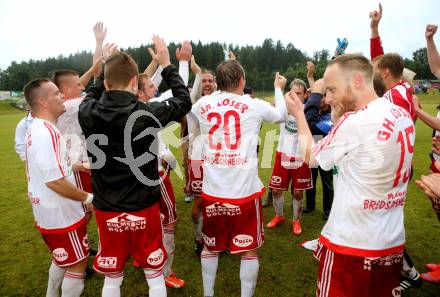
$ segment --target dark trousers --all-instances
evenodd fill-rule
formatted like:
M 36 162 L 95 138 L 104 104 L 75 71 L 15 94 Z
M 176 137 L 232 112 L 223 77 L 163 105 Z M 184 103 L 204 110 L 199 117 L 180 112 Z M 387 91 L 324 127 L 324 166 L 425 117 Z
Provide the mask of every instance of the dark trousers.
M 333 198 L 334 194 L 333 187 L 333 177 L 332 170 L 326 171 L 319 167 L 317 168 L 312 168 L 313 188 L 306 190 L 306 209 L 315 209 L 316 184 L 316 181 L 319 173 L 321 177 L 323 193 L 323 211 L 325 214 L 329 214 L 332 206 Z

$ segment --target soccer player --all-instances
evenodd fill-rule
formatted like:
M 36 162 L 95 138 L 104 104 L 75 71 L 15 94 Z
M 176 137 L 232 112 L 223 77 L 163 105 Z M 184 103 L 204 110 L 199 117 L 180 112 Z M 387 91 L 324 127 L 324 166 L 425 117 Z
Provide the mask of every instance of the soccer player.
M 94 268 L 105 275 L 102 296 L 120 296 L 120 286 L 123 279 L 125 262 L 129 256 L 133 257 L 144 271 L 149 287 L 149 296 L 156 297 L 166 296 L 166 289 L 162 270 L 168 257 L 162 239 L 162 227 L 158 202 L 161 196 L 160 191 L 156 140 L 158 129 L 184 116 L 191 109 L 191 100 L 187 89 L 174 66 L 170 64 L 169 52 L 164 41 L 157 36 L 153 36 L 153 43 L 156 51 L 148 49 L 163 69 L 162 76 L 165 82 L 172 90 L 174 96 L 164 101 L 145 104 L 137 100 L 138 82 L 138 66 L 128 54 L 117 52 L 106 59 L 103 73 L 88 90 L 87 95 L 79 109 L 79 122 L 86 137 L 96 137 L 97 142 L 88 144 L 88 157 L 106 160 L 92 165 L 92 181 L 95 198 L 94 204 L 100 242 L 100 249 L 94 263 Z
M 293 211 L 292 232 L 295 236 L 301 234 L 302 230 L 300 220 L 302 210 L 303 196 L 304 190 L 312 188 L 312 175 L 308 164 L 304 163 L 304 156 L 299 155 L 297 148 L 298 138 L 296 120 L 292 115 L 288 115 L 285 123 L 280 124 L 280 136 L 278 146 L 276 152 L 275 162 L 269 186 L 272 190 L 274 211 L 275 215 L 266 226 L 268 228 L 275 228 L 286 219 L 283 213 L 284 201 L 283 192 L 288 190 L 290 182 L 292 182 L 291 187 Z M 305 98 L 307 88 L 306 83 L 299 79 L 295 79 L 291 84 L 291 88 L 290 92 L 294 92 L 300 99 L 303 103 Z
M 77 187 L 92 194 L 92 189 L 90 171 L 88 168 L 88 161 L 86 147 L 86 141 L 78 121 L 78 114 L 79 106 L 83 99 L 82 94 L 84 87 L 88 84 L 93 74 L 96 78 L 99 74 L 102 63 L 103 49 L 103 44 L 107 31 L 104 27 L 102 22 L 98 22 L 94 27 L 94 33 L 96 46 L 94 56 L 93 65 L 85 74 L 80 77 L 76 71 L 68 69 L 58 70 L 53 73 L 53 81 L 60 91 L 64 95 L 66 112 L 58 118 L 57 126 L 69 148 L 69 154 L 75 167 L 79 169 L 74 172 Z M 89 221 L 91 217 L 91 212 L 86 213 Z
M 90 206 L 94 196 L 75 187 L 71 164 L 66 145 L 55 124 L 59 116 L 65 112 L 63 96 L 55 85 L 47 79 L 35 79 L 27 84 L 24 88 L 25 99 L 30 107 L 34 118 L 32 123 L 26 132 L 25 153 L 26 168 L 28 184 L 28 196 L 31 203 L 37 228 L 40 232 L 51 252 L 53 260 L 49 272 L 48 288 L 46 296 L 51 297 L 59 296 L 60 287 L 63 297 L 79 297 L 83 289 L 85 273 L 89 252 L 85 216 L 82 203 Z
M 200 257 L 203 249 L 202 230 L 203 223 L 202 208 L 202 196 L 201 198 L 203 182 L 203 165 L 202 146 L 200 134 L 200 127 L 198 122 L 193 119 L 189 114 L 186 118 L 187 135 L 181 135 L 188 137 L 187 164 L 187 182 L 185 192 L 193 197 L 192 215 L 192 219 L 195 229 L 195 233 L 194 250 L 197 256 Z M 193 92 L 191 94 L 191 98 L 193 103 L 197 102 L 201 97 L 210 95 L 216 90 L 214 74 L 208 70 L 203 70 L 195 63 L 195 59 L 192 58 L 191 63 L 191 67 L 196 76 Z
M 158 133 L 159 149 L 159 155 L 160 159 L 158 163 L 159 166 L 161 198 L 159 202 L 164 232 L 163 238 L 166 251 L 168 255 L 168 259 L 163 271 L 166 286 L 174 288 L 181 288 L 185 285 L 185 281 L 176 277 L 172 269 L 175 247 L 175 237 L 177 221 L 176 206 L 174 193 L 169 174 L 170 169 L 175 168 L 177 162 L 174 156 L 167 146 L 163 142 Z M 139 101 L 146 103 L 152 100 L 157 90 L 156 86 L 146 74 L 139 74 L 138 83 L 138 92 L 137 94 Z M 185 40 L 178 52 L 177 57 L 179 61 L 190 61 L 192 54 L 191 44 Z M 182 66 L 186 65 L 180 65 L 179 70 Z M 187 69 L 189 64 L 186 64 Z
M 321 233 L 319 246 L 315 253 L 315 257 L 320 260 L 317 288 L 317 296 L 400 296 L 400 277 L 405 239 L 403 219 L 403 210 L 414 150 L 415 130 L 411 117 L 405 109 L 392 104 L 386 99 L 377 97 L 373 85 L 373 67 L 367 58 L 360 55 L 342 55 L 330 62 L 325 72 L 323 80 L 332 109 L 339 120 L 331 132 L 311 149 L 312 137 L 304 114 L 302 101 L 290 92 L 286 97 L 289 113 L 293 114 L 297 120 L 301 151 L 310 158 L 309 164 L 318 164 L 325 170 L 334 169 L 334 201 L 329 218 Z
M 379 10 L 370 12 L 370 27 L 371 31 L 370 48 L 370 55 L 373 62 L 374 70 L 382 79 L 385 86 L 386 91 L 383 97 L 408 111 L 415 122 L 416 112 L 413 97 L 413 91 L 409 83 L 402 80 L 404 65 L 403 60 L 398 54 L 392 53 L 384 54 L 379 33 L 379 25 L 383 15 L 383 9 L 381 4 L 379 4 Z M 410 256 L 405 249 L 401 275 L 401 284 L 402 292 L 412 287 L 419 287 L 423 284 L 419 273 L 415 267 Z
M 263 100 L 255 99 L 243 94 L 245 83 L 245 76 L 243 68 L 237 60 L 227 60 L 217 66 L 216 73 L 217 82 L 219 91 L 207 96 L 203 97 L 193 105 L 191 115 L 195 117 L 200 126 L 203 143 L 203 159 L 204 165 L 202 193 L 203 233 L 204 247 L 201 256 L 204 296 L 214 296 L 214 287 L 218 264 L 219 253 L 228 249 L 233 254 L 240 254 L 241 258 L 240 272 L 241 286 L 241 297 L 253 296 L 257 280 L 259 265 L 257 250 L 262 245 L 264 240 L 262 214 L 261 197 L 264 192 L 264 187 L 258 176 L 258 158 L 256 152 L 256 147 L 258 143 L 258 134 L 263 121 L 274 122 L 283 122 L 287 116 L 282 93 L 286 79 L 278 74 L 275 81 L 276 93 L 276 108 Z

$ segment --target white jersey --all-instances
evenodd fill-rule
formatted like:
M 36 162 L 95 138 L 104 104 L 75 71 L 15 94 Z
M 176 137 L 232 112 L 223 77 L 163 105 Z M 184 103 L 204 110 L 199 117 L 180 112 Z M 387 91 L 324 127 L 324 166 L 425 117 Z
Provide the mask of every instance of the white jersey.
M 403 207 L 405 203 L 408 182 L 411 174 L 411 167 L 415 138 L 415 131 L 413 122 L 410 115 L 407 111 L 383 98 L 378 98 L 357 112 L 349 112 L 344 115 L 325 138 L 315 145 L 313 154 L 321 167 L 325 170 L 333 169 L 334 199 L 330 216 L 322 231 L 320 240 L 329 248 L 339 253 L 356 256 L 371 257 L 380 257 L 391 253 L 402 252 L 405 240 Z
M 57 126 L 65 142 L 68 149 L 69 156 L 73 164 L 80 162 L 88 162 L 87 154 L 86 141 L 78 120 L 78 116 L 79 106 L 83 100 L 83 98 L 77 98 L 75 99 L 66 100 L 64 103 L 66 110 L 57 120 Z
M 264 190 L 263 184 L 258 176 L 258 159 L 256 151 L 260 127 L 263 121 L 272 122 L 283 122 L 286 116 L 286 106 L 280 89 L 276 91 L 276 108 L 261 99 L 253 99 L 246 95 L 242 96 L 224 92 L 216 92 L 208 96 L 204 96 L 193 105 L 191 112 L 199 122 L 202 138 L 204 163 L 202 197 L 211 201 L 230 202 L 238 204 L 244 203 L 260 196 Z
M 28 183 L 28 196 L 32 205 L 34 215 L 37 226 L 42 233 L 58 232 L 70 229 L 83 220 L 84 216 L 84 210 L 81 202 L 69 199 L 62 196 L 47 187 L 46 183 L 64 178 L 75 185 L 70 161 L 64 140 L 60 136 L 59 130 L 51 123 L 41 119 L 35 118 L 26 133 L 26 167 Z
M 26 132 L 28 128 L 31 124 L 33 120 L 32 114 L 30 112 L 17 124 L 15 134 L 15 148 L 16 152 L 22 161 L 25 161 L 26 157 L 25 156 L 25 140 Z
M 289 114 L 286 119 L 285 123 L 280 123 L 280 136 L 277 151 L 278 152 L 290 158 L 304 159 L 304 156 L 300 156 L 298 149 L 298 133 L 296 118 Z

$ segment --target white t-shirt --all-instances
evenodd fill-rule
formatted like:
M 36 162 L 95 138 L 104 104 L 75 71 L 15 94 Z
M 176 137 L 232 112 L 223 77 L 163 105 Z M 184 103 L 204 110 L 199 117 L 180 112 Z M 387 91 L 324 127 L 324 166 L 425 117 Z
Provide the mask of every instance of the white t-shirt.
M 346 113 L 339 121 L 325 138 L 315 145 L 313 153 L 320 166 L 325 170 L 333 169 L 334 199 L 331 212 L 328 220 L 322 231 L 320 240 L 329 248 L 339 253 L 355 256 L 372 257 L 380 257 L 388 254 L 402 251 L 405 241 L 403 205 L 404 206 L 411 169 L 415 132 L 413 121 L 407 111 L 383 98 L 378 98 L 359 111 Z
M 60 133 L 54 124 L 36 117 L 26 133 L 26 169 L 28 181 L 28 196 L 32 205 L 34 215 L 37 225 L 41 232 L 46 233 L 61 231 L 78 223 L 84 218 L 84 210 L 81 202 L 72 200 L 61 196 L 46 186 L 46 183 L 60 179 L 65 178 L 74 185 L 75 184 L 70 161 L 64 140 L 60 137 Z
M 193 105 L 191 113 L 200 125 L 203 149 L 203 158 L 204 164 L 202 197 L 211 201 L 230 202 L 241 204 L 256 198 L 262 194 L 264 187 L 258 175 L 258 158 L 256 152 L 260 127 L 263 121 L 272 122 L 283 122 L 286 116 L 286 108 L 283 96 L 276 96 L 276 108 L 261 99 L 253 99 L 247 95 L 242 96 L 224 92 L 216 92 L 208 96 L 203 97 Z
M 78 120 L 78 116 L 79 106 L 83 100 L 83 98 L 76 98 L 74 99 L 66 100 L 64 103 L 66 110 L 57 120 L 57 126 L 65 142 L 68 149 L 69 156 L 73 164 L 80 162 L 88 162 L 87 152 L 86 141 Z
M 300 156 L 298 149 L 298 132 L 296 120 L 293 116 L 289 114 L 286 119 L 285 123 L 280 124 L 280 136 L 277 151 L 278 152 L 290 158 L 304 159 L 304 156 Z

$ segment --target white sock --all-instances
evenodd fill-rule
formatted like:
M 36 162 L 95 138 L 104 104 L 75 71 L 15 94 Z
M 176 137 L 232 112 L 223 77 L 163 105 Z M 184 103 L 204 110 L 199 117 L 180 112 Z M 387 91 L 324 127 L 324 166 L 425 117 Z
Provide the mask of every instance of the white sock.
M 195 239 L 198 241 L 202 241 L 202 234 L 203 218 L 202 213 L 200 213 L 198 220 L 198 222 L 196 226 L 195 235 Z
M 65 273 L 67 269 L 66 268 L 62 268 L 53 263 L 52 261 L 49 271 L 48 287 L 47 290 L 46 297 L 59 297 L 60 295 L 60 290 L 64 276 Z
M 408 278 L 412 278 L 412 279 L 417 277 L 418 276 L 418 272 L 413 265 L 412 267 L 411 267 L 406 260 L 404 256 L 403 258 L 402 265 L 402 269 L 401 274 L 408 277 Z
M 168 256 L 167 261 L 164 267 L 163 272 L 164 276 L 167 277 L 172 273 L 172 266 L 174 258 L 175 244 L 174 238 L 175 236 L 175 230 L 173 229 L 167 229 L 165 226 L 164 230 L 164 234 L 163 239 L 165 248 Z
M 144 273 L 149 287 L 149 297 L 166 297 L 167 293 L 164 278 L 162 271 L 157 271 L 149 269 L 144 269 Z
M 273 204 L 275 212 L 275 214 L 279 216 L 283 216 L 283 212 L 284 198 L 282 194 L 281 196 L 277 198 L 278 197 L 273 197 Z
M 80 296 L 82 292 L 84 287 L 84 283 L 85 273 L 79 273 L 66 271 L 64 277 L 61 288 L 62 290 L 62 297 L 78 297 Z
M 293 209 L 293 219 L 295 220 L 299 220 L 301 216 L 302 210 L 302 208 L 303 200 L 299 200 L 299 201 L 294 198 L 293 199 L 292 203 Z
M 122 283 L 124 276 L 124 275 L 123 271 L 120 272 L 108 274 L 105 275 L 104 284 L 102 291 L 102 297 L 120 297 L 120 287 Z
M 241 287 L 241 297 L 249 297 L 253 296 L 257 281 L 258 274 L 259 270 L 259 261 L 257 256 L 251 257 L 242 256 L 241 259 L 240 271 Z
M 216 276 L 218 265 L 218 253 L 213 253 L 209 251 L 203 250 L 201 254 L 201 258 L 202 274 L 203 282 L 204 296 L 214 296 L 214 288 Z

